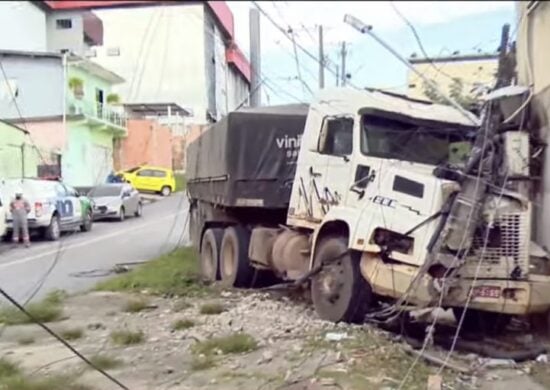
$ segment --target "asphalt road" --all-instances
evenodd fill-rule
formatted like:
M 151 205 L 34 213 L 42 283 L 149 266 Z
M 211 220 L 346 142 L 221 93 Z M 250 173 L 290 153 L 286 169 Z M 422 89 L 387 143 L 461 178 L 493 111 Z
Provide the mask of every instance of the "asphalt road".
M 119 263 L 146 261 L 175 248 L 179 243 L 188 244 L 187 214 L 188 202 L 184 194 L 175 194 L 170 197 L 145 205 L 142 218 L 128 218 L 124 222 L 96 221 L 91 232 L 65 233 L 58 242 L 37 241 L 32 243 L 31 248 L 18 247 L 13 249 L 9 243 L 0 243 L 0 286 L 20 302 L 26 301 L 44 280 L 43 284 L 33 300 L 39 299 L 53 289 L 62 289 L 72 293 L 82 291 L 90 288 L 105 276 L 107 270 Z

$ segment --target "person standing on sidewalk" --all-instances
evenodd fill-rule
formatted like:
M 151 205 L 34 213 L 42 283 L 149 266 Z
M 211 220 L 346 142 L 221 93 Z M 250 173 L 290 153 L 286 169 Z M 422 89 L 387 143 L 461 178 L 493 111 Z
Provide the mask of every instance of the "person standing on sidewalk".
M 20 234 L 22 235 L 23 241 L 26 247 L 30 247 L 30 240 L 27 217 L 31 210 L 30 204 L 23 196 L 22 192 L 18 192 L 15 194 L 15 198 L 10 204 L 10 211 L 12 215 L 13 221 L 13 243 L 15 244 L 19 243 Z

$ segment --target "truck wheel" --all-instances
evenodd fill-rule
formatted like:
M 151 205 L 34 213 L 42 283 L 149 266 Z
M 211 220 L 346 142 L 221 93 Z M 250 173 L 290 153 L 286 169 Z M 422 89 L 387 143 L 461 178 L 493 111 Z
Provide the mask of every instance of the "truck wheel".
M 208 283 L 214 282 L 220 278 L 219 263 L 221 242 L 224 234 L 224 230 L 220 228 L 210 228 L 205 231 L 202 240 L 200 254 L 200 262 L 201 274 L 203 282 Z
M 487 335 L 497 335 L 503 333 L 511 319 L 510 315 L 485 311 L 474 309 L 467 309 L 462 325 L 461 330 L 467 333 L 480 332 Z M 452 310 L 457 323 L 458 324 L 464 311 L 464 308 L 457 307 L 453 307 Z
M 225 229 L 222 241 L 220 255 L 220 273 L 223 286 L 231 287 L 249 287 L 254 274 L 254 270 L 250 265 L 248 254 L 250 234 L 246 229 L 240 226 L 233 226 Z
M 312 278 L 311 287 L 311 295 L 315 309 L 321 319 L 336 322 L 347 322 L 360 323 L 364 321 L 365 315 L 373 296 L 371 287 L 361 274 L 359 264 L 360 260 L 357 253 L 349 253 L 340 259 L 326 265 L 317 275 Z M 330 236 L 322 239 L 316 251 L 314 261 L 315 266 L 333 258 L 345 252 L 348 248 L 346 238 Z
M 60 237 L 61 233 L 59 217 L 57 215 L 53 215 L 49 225 L 46 229 L 44 233 L 44 237 L 48 240 L 53 241 L 57 241 Z

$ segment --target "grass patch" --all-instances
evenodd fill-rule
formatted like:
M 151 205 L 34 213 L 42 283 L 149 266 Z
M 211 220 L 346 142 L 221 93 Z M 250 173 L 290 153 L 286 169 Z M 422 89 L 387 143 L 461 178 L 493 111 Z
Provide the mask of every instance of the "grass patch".
M 19 375 L 21 372 L 19 366 L 15 363 L 5 358 L 0 358 L 0 378 L 4 378 L 12 376 Z
M 42 322 L 53 322 L 63 319 L 63 311 L 62 304 L 67 294 L 62 291 L 56 290 L 47 295 L 42 301 L 28 304 L 25 308 L 33 317 Z M 8 307 L 0 309 L 0 323 L 7 325 L 18 325 L 32 323 L 33 321 L 24 313 L 13 307 Z
M 191 370 L 195 371 L 199 371 L 206 370 L 215 366 L 215 361 L 213 357 L 209 355 L 200 355 L 198 356 L 193 356 L 190 366 Z
M 210 315 L 214 315 L 219 314 L 225 311 L 225 308 L 223 304 L 213 302 L 215 303 L 209 303 L 203 304 L 200 308 L 200 314 Z
M 92 357 L 91 356 L 90 360 L 95 366 L 101 369 L 105 370 L 109 370 L 117 368 L 123 365 L 123 361 L 120 359 L 114 358 L 107 355 L 96 355 Z
M 26 336 L 22 337 L 17 340 L 18 344 L 23 346 L 32 344 L 36 341 L 35 340 L 33 337 L 29 336 Z
M 116 344 L 125 346 L 138 344 L 144 341 L 144 333 L 140 331 L 135 332 L 126 330 L 121 331 L 115 331 L 110 334 L 111 340 Z
M 179 299 L 174 305 L 173 310 L 175 312 L 179 312 L 193 307 L 193 305 L 187 301 L 183 299 Z
M 0 389 L 5 390 L 90 390 L 90 388 L 85 386 L 74 383 L 74 377 L 56 375 L 45 378 L 27 378 L 21 370 L 18 365 L 4 358 L 0 358 Z
M 133 313 L 137 313 L 142 311 L 148 308 L 149 302 L 143 299 L 129 299 L 131 300 L 127 301 L 124 307 L 124 311 L 126 312 Z
M 77 328 L 72 328 L 74 329 L 69 329 L 63 330 L 60 334 L 64 339 L 70 341 L 79 339 L 83 337 L 84 333 L 83 329 Z
M 186 189 L 186 179 L 184 175 L 182 174 L 174 174 L 174 175 L 176 186 L 175 192 L 180 192 Z
M 218 350 L 223 354 L 235 354 L 248 352 L 258 349 L 257 341 L 250 335 L 243 333 L 236 333 L 231 335 L 223 337 L 214 338 L 201 342 L 199 342 L 193 346 L 193 352 L 200 355 L 211 355 L 216 354 Z
M 139 292 L 143 290 L 147 290 L 153 294 L 168 296 L 184 296 L 197 295 L 208 291 L 200 281 L 199 270 L 199 262 L 193 249 L 189 248 L 179 248 L 172 252 L 164 255 L 141 266 L 136 268 L 129 272 L 114 278 L 98 284 L 95 289 L 102 291 L 112 291 Z
M 179 319 L 172 324 L 172 329 L 177 331 L 178 330 L 183 330 L 188 329 L 194 326 L 195 326 L 195 322 L 193 320 L 187 319 Z

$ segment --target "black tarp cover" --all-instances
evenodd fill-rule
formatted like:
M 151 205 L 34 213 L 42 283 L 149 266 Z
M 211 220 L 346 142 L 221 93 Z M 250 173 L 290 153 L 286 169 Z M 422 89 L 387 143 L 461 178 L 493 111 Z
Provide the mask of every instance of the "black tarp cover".
M 203 133 L 200 137 L 189 145 L 187 151 L 187 171 L 188 189 L 191 197 L 229 207 L 247 207 L 286 208 L 289 202 L 292 184 L 295 172 L 301 137 L 303 133 L 309 105 L 298 104 L 244 109 L 230 113 Z

